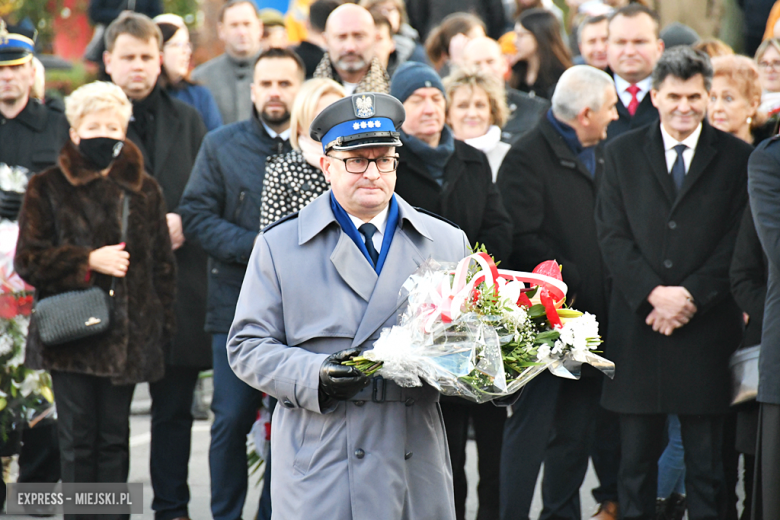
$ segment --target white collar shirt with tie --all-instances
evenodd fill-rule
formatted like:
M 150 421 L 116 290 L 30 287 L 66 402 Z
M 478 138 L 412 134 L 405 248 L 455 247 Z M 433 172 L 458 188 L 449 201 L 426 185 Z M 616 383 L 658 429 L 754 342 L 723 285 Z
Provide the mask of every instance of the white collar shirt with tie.
M 389 210 L 389 203 L 382 211 L 368 222 L 375 226 L 377 230 L 372 237 L 372 242 L 377 253 L 381 253 L 382 245 L 387 223 Z M 361 219 L 351 214 L 347 213 L 350 219 L 355 226 L 358 231 L 365 222 Z
M 615 87 L 619 97 L 624 106 L 628 107 L 632 98 L 632 94 L 626 90 L 633 85 L 616 74 L 614 76 Z M 636 85 L 639 89 L 636 95 L 639 103 L 641 103 L 645 96 L 649 94 L 652 86 L 652 79 L 649 75 L 648 77 L 636 83 Z
M 289 140 L 291 132 L 291 129 L 289 128 L 280 133 L 278 133 L 269 127 L 261 118 L 260 120 L 264 128 L 271 138 L 279 138 L 285 141 Z
M 669 134 L 661 123 L 661 131 L 664 147 L 667 170 L 670 174 L 677 157 L 677 153 L 674 147 L 681 144 L 688 146 L 682 153 L 685 166 L 685 173 L 689 171 L 690 167 L 702 129 L 701 122 L 696 129 L 687 137 L 682 141 L 678 141 Z

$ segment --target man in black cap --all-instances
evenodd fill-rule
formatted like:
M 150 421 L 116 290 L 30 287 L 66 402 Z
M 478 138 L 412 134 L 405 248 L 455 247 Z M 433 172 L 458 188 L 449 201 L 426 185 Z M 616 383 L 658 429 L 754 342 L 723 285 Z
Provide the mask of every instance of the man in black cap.
M 399 288 L 426 258 L 455 262 L 469 254 L 467 236 L 447 222 L 416 210 L 394 193 L 397 161 L 396 148 L 401 145 L 398 131 L 405 117 L 400 102 L 384 94 L 368 93 L 349 96 L 327 107 L 311 124 L 311 137 L 323 144 L 324 156 L 319 163 L 332 188 L 299 212 L 270 225 L 258 236 L 248 265 L 227 345 L 230 366 L 240 379 L 280 400 L 274 415 L 272 457 L 275 469 L 271 487 L 274 519 L 309 520 L 314 510 L 319 518 L 430 519 L 455 520 L 451 473 L 437 391 L 431 387 L 402 388 L 380 377 L 371 379 L 341 362 L 372 346 L 382 329 L 396 324 Z
M 63 111 L 47 106 L 29 95 L 34 82 L 35 67 L 32 61 L 35 34 L 31 32 L 17 27 L 9 26 L 0 18 L 0 161 L 10 166 L 19 166 L 36 173 L 55 163 L 60 150 L 67 138 L 68 126 Z
M 8 25 L 0 18 L 0 162 L 12 167 L 21 167 L 29 170 L 30 174 L 36 173 L 54 164 L 67 137 L 68 125 L 63 112 L 55 108 L 43 104 L 30 96 L 36 70 L 32 61 L 35 37 L 34 32 Z M 44 420 L 34 427 L 23 430 L 19 464 L 19 482 L 57 482 L 60 477 L 60 466 L 56 422 Z M 2 192 L 0 204 L 0 217 L 16 220 L 23 195 L 10 192 Z M 13 438 L 4 443 L 3 452 L 13 452 Z M 5 484 L 0 484 L 0 508 L 5 500 Z

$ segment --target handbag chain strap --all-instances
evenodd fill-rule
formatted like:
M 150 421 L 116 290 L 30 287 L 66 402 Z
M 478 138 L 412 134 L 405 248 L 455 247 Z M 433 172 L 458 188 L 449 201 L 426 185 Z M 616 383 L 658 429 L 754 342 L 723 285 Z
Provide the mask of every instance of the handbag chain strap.
M 123 191 L 122 194 L 123 202 L 122 206 L 121 225 L 121 234 L 120 243 L 126 243 L 128 231 L 127 233 L 129 210 L 129 197 L 127 193 Z M 117 277 L 112 277 L 111 286 L 109 292 L 109 296 L 113 297 L 115 293 L 115 288 Z

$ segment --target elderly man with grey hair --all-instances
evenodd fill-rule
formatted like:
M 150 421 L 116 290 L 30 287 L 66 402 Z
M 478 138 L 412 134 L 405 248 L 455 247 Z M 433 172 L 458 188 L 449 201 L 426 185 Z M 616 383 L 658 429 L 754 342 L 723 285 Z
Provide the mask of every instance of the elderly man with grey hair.
M 542 261 L 556 259 L 563 267 L 563 277 L 569 288 L 569 301 L 582 310 L 596 315 L 602 324 L 606 324 L 605 274 L 598 246 L 594 216 L 597 189 L 604 165 L 596 145 L 606 138 L 607 125 L 618 117 L 615 106 L 618 100 L 612 79 L 604 72 L 586 65 L 578 65 L 563 72 L 552 98 L 552 107 L 533 129 L 512 146 L 499 171 L 497 183 L 514 225 L 513 251 L 508 262 L 510 269 L 529 271 Z M 587 469 L 591 443 L 589 436 L 600 413 L 599 404 L 603 375 L 585 371 L 581 381 L 569 381 L 545 373 L 530 383 L 514 406 L 514 413 L 506 422 L 503 444 L 500 499 L 501 519 L 528 518 L 540 465 L 545 464 L 543 494 L 546 517 L 580 520 L 579 490 Z M 616 519 L 617 487 L 617 461 L 598 461 L 593 458 L 601 485 L 593 491 L 600 508 L 595 518 Z M 541 408 L 548 413 L 534 413 Z

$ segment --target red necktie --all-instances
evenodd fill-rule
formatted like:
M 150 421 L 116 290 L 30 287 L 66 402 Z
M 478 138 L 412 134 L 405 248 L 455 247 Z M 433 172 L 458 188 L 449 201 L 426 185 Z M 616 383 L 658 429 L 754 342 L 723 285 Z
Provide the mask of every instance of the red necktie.
M 627 107 L 629 113 L 633 118 L 638 108 L 640 103 L 637 97 L 637 93 L 641 90 L 636 84 L 632 84 L 625 90 L 632 95 L 630 102 Z

